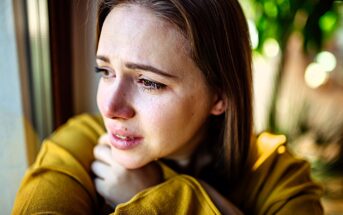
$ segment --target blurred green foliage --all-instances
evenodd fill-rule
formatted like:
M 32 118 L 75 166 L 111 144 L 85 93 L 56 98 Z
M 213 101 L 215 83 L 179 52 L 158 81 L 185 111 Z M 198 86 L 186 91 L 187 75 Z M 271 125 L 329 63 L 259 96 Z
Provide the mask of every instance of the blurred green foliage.
M 281 50 L 284 50 L 287 44 L 290 34 L 296 31 L 301 33 L 303 35 L 305 52 L 318 52 L 322 47 L 324 41 L 330 37 L 338 25 L 338 16 L 339 16 L 337 4 L 342 3 L 342 1 L 328 0 L 250 0 L 250 3 L 254 9 L 254 18 L 259 36 L 259 43 L 256 51 L 262 51 L 263 46 L 265 41 L 270 38 L 276 39 L 279 43 Z
M 249 4 L 252 8 L 253 16 L 258 34 L 258 44 L 255 50 L 259 52 L 263 53 L 263 47 L 266 41 L 271 38 L 276 40 L 278 42 L 281 52 L 281 59 L 278 71 L 275 79 L 273 92 L 271 100 L 271 107 L 269 112 L 268 129 L 269 130 L 276 133 L 281 132 L 277 125 L 276 118 L 276 105 L 279 94 L 280 86 L 283 76 L 283 72 L 286 59 L 284 52 L 287 46 L 288 41 L 292 33 L 297 32 L 302 36 L 304 53 L 312 57 L 322 49 L 324 42 L 332 36 L 339 23 L 339 15 L 340 17 L 338 4 L 343 4 L 342 0 L 250 0 Z

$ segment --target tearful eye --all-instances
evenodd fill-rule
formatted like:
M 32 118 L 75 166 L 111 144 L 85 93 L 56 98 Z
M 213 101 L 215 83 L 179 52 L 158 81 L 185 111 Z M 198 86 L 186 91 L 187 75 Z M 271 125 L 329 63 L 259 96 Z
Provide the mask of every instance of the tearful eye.
M 158 90 L 162 89 L 166 87 L 166 85 L 164 85 L 164 84 L 153 81 L 152 81 L 145 79 L 139 79 L 138 83 L 142 84 L 145 89 L 152 90 Z
M 115 77 L 115 75 L 110 72 L 109 69 L 99 67 L 95 67 L 95 72 L 97 73 L 101 73 L 102 78 L 108 79 L 109 78 Z

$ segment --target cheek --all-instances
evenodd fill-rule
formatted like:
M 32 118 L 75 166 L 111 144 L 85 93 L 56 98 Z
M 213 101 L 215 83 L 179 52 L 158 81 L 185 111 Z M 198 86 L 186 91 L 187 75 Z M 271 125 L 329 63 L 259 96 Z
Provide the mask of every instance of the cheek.
M 100 112 L 103 113 L 104 97 L 103 89 L 101 83 L 101 82 L 100 80 L 97 91 L 97 96 L 96 101 L 97 99 L 97 105 Z
M 149 108 L 146 113 L 144 122 L 147 122 L 146 131 L 152 135 L 166 141 L 180 138 L 183 139 L 184 134 L 190 135 L 195 128 L 193 127 L 198 127 L 199 121 L 192 119 L 199 114 L 194 109 L 194 102 L 191 98 L 185 99 L 177 99 L 179 100 L 173 99 L 169 99 L 164 102 L 156 104 L 154 107 Z

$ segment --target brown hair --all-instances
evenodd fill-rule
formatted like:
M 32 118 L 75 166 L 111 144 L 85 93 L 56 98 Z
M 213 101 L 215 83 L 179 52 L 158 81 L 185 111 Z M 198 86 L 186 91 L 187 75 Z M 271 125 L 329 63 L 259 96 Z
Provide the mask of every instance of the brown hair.
M 224 115 L 210 118 L 209 138 L 210 142 L 206 142 L 206 148 L 211 148 L 212 155 L 215 160 L 207 169 L 212 172 L 210 177 L 207 171 L 199 172 L 197 176 L 203 179 L 215 187 L 223 194 L 227 194 L 229 187 L 235 183 L 248 167 L 248 156 L 251 139 L 253 118 L 252 113 L 252 88 L 251 65 L 251 51 L 247 24 L 242 10 L 237 0 L 100 0 L 98 14 L 98 39 L 104 21 L 111 9 L 120 4 L 137 4 L 149 9 L 159 17 L 176 25 L 188 41 L 191 49 L 191 57 L 204 74 L 211 89 L 227 97 L 228 107 Z M 222 190 L 225 186 L 227 190 Z

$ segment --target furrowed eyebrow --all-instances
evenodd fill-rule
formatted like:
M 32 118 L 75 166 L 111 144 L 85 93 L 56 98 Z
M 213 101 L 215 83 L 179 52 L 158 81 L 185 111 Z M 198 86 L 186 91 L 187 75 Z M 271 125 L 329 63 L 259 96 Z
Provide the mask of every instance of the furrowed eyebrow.
M 108 57 L 100 55 L 98 55 L 97 54 L 96 59 L 98 59 L 107 63 L 110 63 L 110 61 Z
M 135 70 L 135 69 L 140 70 L 142 70 L 154 73 L 170 78 L 177 78 L 177 77 L 161 70 L 149 65 L 140 64 L 134 63 L 126 63 L 125 65 L 127 68 Z
M 150 72 L 164 76 L 169 78 L 173 78 L 173 79 L 177 78 L 177 77 L 166 72 L 149 65 L 134 63 L 126 63 L 125 66 L 127 68 L 135 70 L 141 70 Z M 110 63 L 110 59 L 108 57 L 100 55 L 97 55 L 96 58 L 97 59 L 107 63 Z

